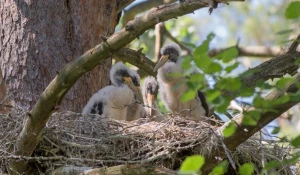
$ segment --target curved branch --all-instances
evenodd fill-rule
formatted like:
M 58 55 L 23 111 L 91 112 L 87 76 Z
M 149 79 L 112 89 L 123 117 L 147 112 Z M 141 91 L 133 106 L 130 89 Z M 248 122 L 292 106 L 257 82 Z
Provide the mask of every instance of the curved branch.
M 153 72 L 153 69 L 155 65 L 155 63 L 153 62 L 142 53 L 141 50 L 137 51 L 127 48 L 123 48 L 113 55 L 113 58 L 117 58 L 129 63 L 137 67 L 142 70 L 147 74 L 149 75 L 156 76 L 156 73 Z
M 124 11 L 124 13 L 122 23 L 124 27 L 130 20 L 133 20 L 136 15 L 150 9 L 154 7 L 156 7 L 160 5 L 172 3 L 178 1 L 176 0 L 148 0 L 134 5 L 128 9 Z
M 64 67 L 52 81 L 41 95 L 38 101 L 28 115 L 26 122 L 18 138 L 13 150 L 15 155 L 30 156 L 36 147 L 42 130 L 45 126 L 51 114 L 56 111 L 58 106 L 68 91 L 76 82 L 81 76 L 103 62 L 107 58 L 143 33 L 150 28 L 159 22 L 163 21 L 190 13 L 197 9 L 209 6 L 210 0 L 205 0 L 201 1 L 197 0 L 191 0 L 186 3 L 179 3 L 166 5 L 152 10 L 145 14 L 128 23 L 125 28 L 116 33 L 95 47 L 91 49 L 77 59 L 71 62 Z M 26 172 L 27 168 L 27 164 L 24 162 L 11 161 L 9 165 L 9 168 L 14 174 Z M 228 0 L 217 0 L 218 3 L 224 2 L 228 2 Z M 239 0 L 230 0 L 233 1 L 241 1 Z

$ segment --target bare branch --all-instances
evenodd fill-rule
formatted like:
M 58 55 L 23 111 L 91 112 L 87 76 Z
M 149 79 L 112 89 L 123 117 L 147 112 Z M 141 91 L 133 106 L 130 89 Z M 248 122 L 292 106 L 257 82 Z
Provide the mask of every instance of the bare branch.
M 256 46 L 248 46 L 244 47 L 238 46 L 237 47 L 239 54 L 238 56 L 258 57 L 266 57 L 266 58 L 270 57 L 274 57 L 279 55 L 280 54 L 285 50 L 280 47 L 274 47 Z M 224 51 L 228 49 L 229 48 L 224 48 L 222 49 L 213 49 L 208 52 L 208 55 L 211 57 L 213 57 Z
M 193 54 L 192 50 L 187 47 L 179 41 L 174 37 L 173 37 L 169 31 L 165 28 L 165 27 L 164 25 L 165 34 L 168 38 L 180 46 L 181 49 L 187 51 L 188 55 L 192 55 Z
M 149 1 L 144 1 L 135 5 L 128 9 L 129 10 L 124 11 L 124 14 L 122 22 L 123 26 L 124 26 L 131 20 L 133 20 L 136 15 L 150 9 L 154 7 L 156 7 L 160 5 L 172 3 L 177 1 L 175 0 L 147 0 Z
M 153 62 L 142 53 L 131 49 L 125 48 L 123 48 L 113 55 L 113 58 L 117 58 L 129 63 L 137 67 L 142 70 L 149 75 L 156 76 L 156 73 L 153 72 L 153 69 L 155 65 L 155 63 Z
M 76 82 L 82 75 L 91 70 L 100 64 L 114 53 L 136 38 L 150 28 L 159 22 L 163 21 L 190 13 L 200 8 L 207 7 L 210 0 L 197 1 L 199 0 L 192 0 L 187 3 L 180 3 L 170 4 L 163 7 L 151 10 L 143 16 L 139 17 L 132 21 L 128 22 L 125 28 L 116 33 L 95 47 L 88 51 L 79 58 L 66 65 L 52 81 L 41 95 L 34 107 L 28 115 L 28 117 L 21 133 L 18 138 L 13 151 L 15 155 L 30 156 L 36 147 L 42 130 L 45 126 L 51 114 L 57 110 L 57 107 L 61 102 L 67 92 Z M 16 174 L 25 172 L 28 168 L 26 162 L 16 161 L 10 162 L 9 169 L 15 171 Z M 228 2 L 228 0 L 224 0 L 224 2 Z

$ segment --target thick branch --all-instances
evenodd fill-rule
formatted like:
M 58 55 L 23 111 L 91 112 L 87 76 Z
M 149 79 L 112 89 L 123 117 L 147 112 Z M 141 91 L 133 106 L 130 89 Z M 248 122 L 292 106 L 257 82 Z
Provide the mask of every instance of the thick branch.
M 242 114 L 234 118 L 228 122 L 218 129 L 217 133 L 219 133 L 222 139 L 222 134 L 224 129 L 232 120 L 236 127 L 235 133 L 231 136 L 227 138 L 223 138 L 222 141 L 226 146 L 227 149 L 232 150 L 236 149 L 237 147 L 248 139 L 258 131 L 275 119 L 280 116 L 289 109 L 295 105 L 300 102 L 300 100 L 296 101 L 291 101 L 284 104 L 281 104 L 274 107 L 275 111 L 263 113 L 258 121 L 256 126 L 252 126 L 246 125 L 242 123 L 244 117 Z M 293 93 L 297 91 L 296 84 L 300 79 L 300 75 L 299 73 L 294 77 L 294 81 L 286 86 L 285 90 L 275 90 L 270 93 L 266 98 L 266 99 L 271 101 L 283 96 L 284 96 L 285 92 Z M 224 147 L 220 146 L 219 150 L 215 150 L 211 153 L 211 157 L 206 160 L 206 163 L 202 170 L 205 172 L 209 172 L 215 165 L 216 160 L 215 159 L 216 156 L 220 156 L 224 158 L 225 156 Z M 253 110 L 253 108 L 248 110 Z
M 160 5 L 172 3 L 177 1 L 175 0 L 147 0 L 149 1 L 144 1 L 140 3 L 136 4 L 130 8 L 125 11 L 124 10 L 124 14 L 122 22 L 123 26 L 124 26 L 131 20 L 133 20 L 136 15 L 150 9 L 154 7 L 156 7 Z
M 40 135 L 42 130 L 45 126 L 48 119 L 51 114 L 56 111 L 58 106 L 68 91 L 76 82 L 81 76 L 103 62 L 107 58 L 150 28 L 159 22 L 163 21 L 190 13 L 200 8 L 207 7 L 210 1 L 211 0 L 206 0 L 200 1 L 196 0 L 192 0 L 187 3 L 180 3 L 172 4 L 151 10 L 143 16 L 139 17 L 132 21 L 128 22 L 125 28 L 116 33 L 95 47 L 88 51 L 79 58 L 71 62 L 64 67 L 52 81 L 41 95 L 37 103 L 28 115 L 28 117 L 24 127 L 18 138 L 14 148 L 14 154 L 26 156 L 30 156 L 36 147 Z M 16 171 L 14 174 L 26 172 L 27 168 L 25 162 L 18 162 L 14 161 L 10 163 L 10 169 Z M 223 2 L 222 0 L 218 0 L 219 3 Z M 224 0 L 224 2 L 228 2 L 228 0 Z
M 269 57 L 273 57 L 277 56 L 283 52 L 284 50 L 280 47 L 274 47 L 256 46 L 247 46 L 243 47 L 239 46 L 237 48 L 239 53 L 238 56 L 258 57 L 264 57 L 268 58 Z M 228 48 L 224 48 L 222 49 L 213 49 L 208 52 L 208 55 L 211 57 L 213 57 L 222 52 L 226 50 Z
M 155 63 L 153 62 L 142 53 L 140 49 L 140 51 L 135 51 L 131 49 L 125 48 L 123 48 L 113 55 L 113 58 L 117 58 L 129 63 L 137 67 L 142 70 L 149 75 L 156 76 L 156 73 L 153 72 L 153 69 L 155 65 Z

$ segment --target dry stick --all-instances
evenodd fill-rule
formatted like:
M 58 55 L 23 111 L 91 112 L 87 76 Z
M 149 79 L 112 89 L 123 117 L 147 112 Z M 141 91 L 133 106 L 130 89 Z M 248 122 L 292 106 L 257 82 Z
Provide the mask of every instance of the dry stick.
M 166 26 L 162 26 L 165 28 L 163 28 L 165 32 L 165 35 L 171 40 L 180 46 L 181 49 L 186 51 L 188 54 L 189 55 L 193 55 L 193 54 L 192 50 L 183 44 L 174 37 L 173 37 L 169 31 L 164 27 Z
M 24 127 L 18 138 L 14 148 L 15 152 L 13 153 L 16 155 L 30 156 L 36 147 L 42 130 L 45 126 L 51 114 L 57 110 L 57 107 L 61 102 L 68 91 L 76 82 L 81 76 L 91 70 L 113 54 L 115 52 L 126 45 L 150 28 L 151 28 L 156 24 L 163 21 L 190 13 L 200 8 L 207 7 L 209 4 L 210 0 L 205 0 L 201 1 L 197 0 L 192 0 L 187 3 L 176 3 L 167 5 L 154 9 L 130 22 L 121 30 L 102 42 L 94 48 L 91 49 L 84 54 L 82 56 L 66 65 L 52 81 L 41 95 L 39 99 L 29 114 Z M 9 169 L 14 172 L 20 172 L 18 173 L 28 172 L 28 167 L 25 161 L 11 161 L 8 168 Z M 228 0 L 218 0 L 217 3 L 228 2 Z M 230 0 L 233 1 L 244 1 L 242 0 Z

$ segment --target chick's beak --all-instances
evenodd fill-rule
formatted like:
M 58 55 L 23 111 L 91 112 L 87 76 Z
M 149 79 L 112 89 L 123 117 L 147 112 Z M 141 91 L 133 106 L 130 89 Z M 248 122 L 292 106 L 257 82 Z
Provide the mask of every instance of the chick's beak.
M 156 65 L 153 70 L 155 72 L 161 67 L 168 61 L 169 55 L 162 55 L 159 61 Z
M 147 101 L 150 108 L 151 106 L 150 111 L 150 117 L 152 115 L 153 109 L 153 102 L 155 98 L 155 95 L 150 93 L 147 93 Z
M 138 101 L 143 104 L 143 100 L 140 89 L 140 86 L 136 86 L 137 93 L 135 95 Z
M 141 95 L 139 86 L 136 87 L 133 83 L 131 77 L 123 77 L 124 79 L 124 83 L 133 91 L 135 96 L 140 103 L 143 103 L 143 100 Z

